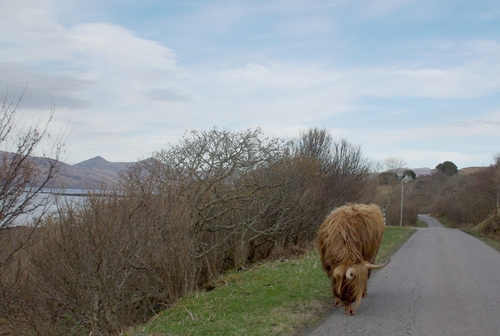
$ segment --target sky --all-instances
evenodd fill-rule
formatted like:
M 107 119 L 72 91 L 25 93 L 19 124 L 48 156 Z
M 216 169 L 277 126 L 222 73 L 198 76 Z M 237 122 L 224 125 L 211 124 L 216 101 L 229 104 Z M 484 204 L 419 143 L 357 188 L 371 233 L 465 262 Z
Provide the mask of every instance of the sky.
M 180 0 L 18 0 L 0 2 L 0 96 L 22 97 L 22 119 L 27 124 L 47 117 L 54 105 L 54 118 L 50 125 L 51 132 L 68 129 L 67 150 L 62 159 L 71 165 L 99 155 L 112 162 L 132 162 L 150 157 L 152 153 L 175 144 L 189 130 L 227 129 L 237 131 L 260 127 L 265 135 L 289 139 L 312 127 L 327 128 L 335 139 L 346 139 L 352 144 L 361 146 L 364 156 L 375 161 L 401 157 L 409 168 L 434 167 L 445 161 L 452 161 L 460 168 L 490 165 L 500 150 L 500 3 L 496 0 L 328 0 L 202 1 Z

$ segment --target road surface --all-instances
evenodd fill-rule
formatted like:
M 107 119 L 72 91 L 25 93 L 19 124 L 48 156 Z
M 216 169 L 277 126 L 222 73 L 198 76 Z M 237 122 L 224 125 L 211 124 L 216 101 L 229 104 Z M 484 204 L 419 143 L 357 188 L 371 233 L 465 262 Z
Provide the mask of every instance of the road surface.
M 419 219 L 428 223 L 430 228 L 419 228 L 394 256 L 387 267 L 373 272 L 368 284 L 368 297 L 362 300 L 354 316 L 345 316 L 343 308 L 332 307 L 331 315 L 320 325 L 305 334 L 310 336 L 343 335 L 416 335 L 420 336 L 441 335 L 500 335 L 500 253 L 477 239 L 457 229 L 446 229 L 436 219 L 426 215 L 419 215 Z

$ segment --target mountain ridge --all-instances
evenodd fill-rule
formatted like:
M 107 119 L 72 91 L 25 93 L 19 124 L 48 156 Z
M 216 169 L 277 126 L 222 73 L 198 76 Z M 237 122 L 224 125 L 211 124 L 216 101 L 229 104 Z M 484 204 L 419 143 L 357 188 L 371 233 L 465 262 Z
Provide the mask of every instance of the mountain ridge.
M 112 189 L 117 187 L 119 183 L 120 173 L 128 168 L 134 162 L 110 162 L 100 156 L 97 156 L 90 159 L 71 165 L 61 162 L 59 174 L 50 182 L 50 187 L 72 189 L 84 189 L 97 190 Z
M 53 179 L 48 187 L 71 189 L 81 189 L 100 190 L 117 188 L 119 186 L 120 174 L 124 171 L 131 165 L 138 162 L 111 162 L 99 155 L 72 165 L 59 160 L 60 168 L 59 174 Z M 415 172 L 417 178 L 434 174 L 436 169 L 425 167 L 417 168 L 410 169 Z M 459 173 L 466 174 L 476 171 L 483 167 L 466 167 L 459 170 Z M 54 160 L 41 157 L 34 157 L 35 164 L 42 167 L 46 164 L 46 160 Z M 142 161 L 151 160 L 149 158 Z

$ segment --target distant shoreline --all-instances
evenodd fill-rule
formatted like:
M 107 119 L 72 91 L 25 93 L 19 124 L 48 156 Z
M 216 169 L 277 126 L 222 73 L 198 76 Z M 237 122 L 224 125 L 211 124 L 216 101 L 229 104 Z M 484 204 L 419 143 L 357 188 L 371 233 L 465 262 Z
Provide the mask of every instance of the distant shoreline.
M 117 195 L 123 194 L 119 191 L 103 190 L 80 189 L 74 188 L 68 189 L 54 188 L 44 188 L 39 192 L 42 194 L 49 194 L 59 196 L 97 196 L 101 197 L 114 195 L 119 194 Z

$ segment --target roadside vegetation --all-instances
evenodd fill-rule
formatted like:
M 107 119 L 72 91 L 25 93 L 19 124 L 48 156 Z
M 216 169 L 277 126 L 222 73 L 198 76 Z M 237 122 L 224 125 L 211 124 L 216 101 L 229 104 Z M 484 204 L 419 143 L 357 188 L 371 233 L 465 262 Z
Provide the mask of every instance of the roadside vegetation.
M 418 220 L 417 221 L 415 225 L 415 227 L 419 227 L 421 228 L 428 227 L 428 224 L 422 221 Z
M 53 109 L 43 118 L 33 124 L 26 124 L 22 119 L 22 97 L 10 97 L 8 93 L 0 99 L 0 175 L 0 334 L 5 334 L 2 326 L 12 318 L 11 307 L 17 302 L 22 290 L 19 286 L 24 267 L 29 261 L 24 253 L 34 240 L 38 232 L 38 228 L 44 224 L 42 218 L 47 212 L 48 207 L 53 201 L 52 195 L 42 195 L 43 188 L 49 186 L 60 169 L 60 164 L 58 160 L 64 151 L 66 135 L 63 128 L 57 135 L 49 131 L 53 115 Z M 34 215 L 28 220 L 30 213 Z
M 182 299 L 163 312 L 152 318 L 151 322 L 136 327 L 125 334 L 130 336 L 149 335 L 290 335 L 313 326 L 321 320 L 328 311 L 332 309 L 333 299 L 329 280 L 322 268 L 318 253 L 313 249 L 298 257 L 292 253 L 277 260 L 258 264 L 243 272 L 231 271 L 217 279 L 210 291 L 197 291 Z M 410 227 L 387 227 L 383 239 L 377 262 L 382 262 L 391 256 L 414 232 Z
M 466 227 L 461 229 L 464 231 L 480 239 L 484 242 L 496 249 L 500 251 L 500 208 L 497 207 L 496 211 L 490 215 L 486 217 L 483 221 L 476 225 L 471 228 Z
M 490 246 L 500 251 L 500 243 L 498 237 L 496 237 L 486 234 L 481 233 L 480 231 L 476 229 L 476 230 L 472 229 L 464 228 L 462 230 L 467 233 L 479 239 Z
M 486 167 L 471 168 L 455 171 L 451 167 L 445 172 L 439 171 L 433 175 L 420 178 L 410 182 L 405 186 L 407 203 L 414 203 L 418 208 L 420 213 L 429 213 L 437 217 L 446 225 L 457 228 L 470 228 L 488 219 L 493 225 L 482 224 L 484 233 L 489 230 L 494 234 L 496 233 L 494 225 L 495 212 L 499 205 L 500 187 L 500 155 L 494 155 L 492 166 Z
M 60 204 L 57 213 L 44 217 L 42 225 L 32 233 L 30 243 L 13 256 L 1 279 L 7 299 L 3 299 L 0 323 L 1 332 L 13 334 L 92 335 L 118 334 L 131 325 L 144 322 L 189 294 L 211 286 L 221 275 L 233 270 L 241 270 L 264 260 L 277 259 L 293 250 L 302 250 L 314 241 L 318 226 L 331 209 L 349 202 L 369 202 L 375 199 L 377 184 L 371 173 L 371 163 L 363 156 L 361 148 L 342 139 L 335 142 L 326 130 L 314 128 L 304 132 L 296 139 L 288 140 L 265 137 L 259 128 L 238 132 L 214 129 L 209 131 L 194 131 L 187 133 L 179 143 L 154 154 L 151 159 L 137 163 L 123 173 L 119 190 L 113 196 L 90 195 L 85 202 L 77 204 Z M 27 236 L 22 228 L 1 231 L 1 239 L 15 246 Z
M 406 203 L 418 208 L 418 213 L 428 213 L 438 218 L 445 227 L 458 228 L 478 238 L 500 251 L 500 154 L 495 154 L 491 165 L 487 167 L 470 167 L 458 170 L 454 163 L 446 161 L 436 167 L 437 171 L 434 175 L 419 178 L 406 184 L 405 189 L 405 199 Z

